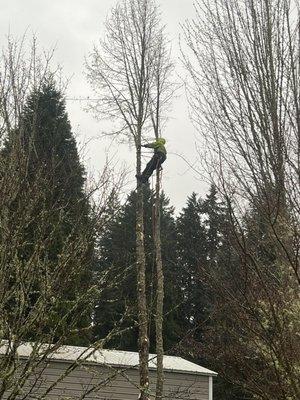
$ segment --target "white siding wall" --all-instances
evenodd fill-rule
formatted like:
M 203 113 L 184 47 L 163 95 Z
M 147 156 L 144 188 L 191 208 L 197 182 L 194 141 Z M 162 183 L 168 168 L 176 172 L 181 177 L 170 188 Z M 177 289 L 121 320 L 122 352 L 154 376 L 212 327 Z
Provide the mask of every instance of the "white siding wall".
M 133 369 L 127 370 L 121 369 L 122 373 L 115 376 L 113 380 L 109 380 L 116 372 L 116 370 L 108 367 L 89 365 L 84 365 L 77 368 L 56 385 L 45 398 L 48 400 L 78 400 L 93 387 L 101 384 L 97 391 L 93 391 L 83 399 L 94 400 L 98 399 L 105 400 L 136 400 L 139 394 L 138 387 L 138 371 Z M 165 398 L 170 399 L 211 400 L 209 397 L 209 377 L 190 374 L 183 374 L 169 372 L 165 372 Z M 54 382 L 62 375 L 71 364 L 65 362 L 51 361 L 47 367 L 44 366 L 41 376 L 36 375 L 31 377 L 30 382 L 24 387 L 24 391 L 20 399 L 37 399 Z M 154 394 L 155 386 L 155 371 L 150 371 L 151 388 Z M 29 387 L 32 387 L 34 382 L 36 382 L 34 389 L 29 393 Z

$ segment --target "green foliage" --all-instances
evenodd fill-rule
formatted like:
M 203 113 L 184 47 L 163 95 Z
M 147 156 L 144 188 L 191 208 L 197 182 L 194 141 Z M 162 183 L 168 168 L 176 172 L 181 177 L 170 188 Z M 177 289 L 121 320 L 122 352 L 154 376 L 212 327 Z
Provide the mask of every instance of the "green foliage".
M 183 294 L 184 302 L 181 309 L 183 319 L 188 330 L 196 330 L 199 334 L 198 327 L 204 319 L 203 286 L 199 283 L 198 274 L 199 264 L 207 265 L 207 245 L 206 230 L 203 215 L 202 206 L 202 202 L 194 192 L 187 200 L 187 205 L 183 209 L 177 220 L 176 226 L 177 236 L 177 254 L 179 267 L 180 281 L 180 287 Z M 195 331 L 192 335 L 195 336 Z
M 177 219 L 177 254 L 180 274 L 181 288 L 185 301 L 182 307 L 181 312 L 186 325 L 186 335 L 177 350 L 184 356 L 195 362 L 220 372 L 221 365 L 216 352 L 210 353 L 210 344 L 216 340 L 221 347 L 227 348 L 228 338 L 224 332 L 224 327 L 229 325 L 227 314 L 230 310 L 225 311 L 224 304 L 218 303 L 219 299 L 210 286 L 213 280 L 225 279 L 229 271 L 236 263 L 229 241 L 230 232 L 228 228 L 228 212 L 225 206 L 218 198 L 216 188 L 212 185 L 205 199 L 197 198 L 195 192 L 187 199 L 187 203 Z M 215 396 L 221 400 L 244 400 L 250 398 L 241 390 L 218 376 L 215 382 Z M 217 319 L 214 311 L 218 307 L 221 311 Z M 227 368 L 231 367 L 226 363 Z
M 203 284 L 203 276 L 207 274 L 210 270 L 216 267 L 217 260 L 220 255 L 219 249 L 223 246 L 224 230 L 226 218 L 226 214 L 224 206 L 218 201 L 216 188 L 212 186 L 208 195 L 204 200 L 198 198 L 194 192 L 187 200 L 187 205 L 183 209 L 177 220 L 177 254 L 181 279 L 181 288 L 185 302 L 182 309 L 187 328 L 193 332 L 193 339 L 203 342 L 203 333 L 208 323 L 209 313 L 211 302 L 208 291 Z
M 107 280 L 113 284 L 105 290 L 106 302 L 101 301 L 97 305 L 95 313 L 95 338 L 103 337 L 117 324 L 122 320 L 122 328 L 133 326 L 130 331 L 111 341 L 108 345 L 130 350 L 137 350 L 136 306 L 136 277 L 135 230 L 136 210 L 135 206 L 136 198 L 136 192 L 132 192 L 124 205 L 111 220 L 110 228 L 99 240 L 99 258 L 97 266 L 97 274 L 100 276 L 106 273 L 111 277 Z M 176 258 L 176 235 L 173 208 L 169 206 L 169 200 L 162 193 L 161 200 L 161 228 L 162 250 L 165 279 L 165 319 L 164 323 L 165 329 L 165 349 L 169 348 L 178 341 L 180 332 L 180 320 L 176 306 L 180 303 L 179 293 L 173 289 L 177 286 L 178 276 Z M 155 309 L 155 276 L 156 270 L 153 237 L 153 208 L 154 202 L 153 193 L 146 187 L 144 191 L 145 216 L 145 233 L 146 272 L 148 284 L 147 296 L 150 307 L 150 337 L 153 351 L 155 333 L 154 328 L 155 324 L 152 316 Z M 118 284 L 113 283 L 117 275 Z
M 23 316 L 26 320 L 41 301 L 41 296 L 47 292 L 49 299 L 45 299 L 45 312 L 47 317 L 38 328 L 31 325 L 22 338 L 28 340 L 37 340 L 37 331 L 42 335 L 49 335 L 54 341 L 66 333 L 66 327 L 75 332 L 71 339 L 69 331 L 67 342 L 73 344 L 89 343 L 75 330 L 85 328 L 90 324 L 91 305 L 83 304 L 78 300 L 91 286 L 91 269 L 93 261 L 93 232 L 89 215 L 89 205 L 84 190 L 85 174 L 78 155 L 75 141 L 65 108 L 64 99 L 53 83 L 48 83 L 33 92 L 28 98 L 18 129 L 9 133 L 1 157 L 1 179 L 7 190 L 6 203 L 10 205 L 0 217 L 2 227 L 10 225 L 10 234 L 17 245 L 9 255 L 11 266 L 11 289 L 18 280 L 18 270 L 27 270 L 27 274 L 22 279 L 24 283 L 26 311 Z M 8 180 L 16 184 L 9 194 Z M 13 295 L 9 304 L 19 304 Z M 2 234 L 2 244 L 7 240 Z
M 207 357 L 205 349 L 211 338 L 207 335 L 207 331 L 212 332 L 215 327 L 210 315 L 214 304 L 210 290 L 204 283 L 203 275 L 213 268 L 217 269 L 220 264 L 225 269 L 231 259 L 227 241 L 224 233 L 228 218 L 225 206 L 218 200 L 216 191 L 213 186 L 204 201 L 199 199 L 194 192 L 187 200 L 187 204 L 176 219 L 167 199 L 162 196 L 162 249 L 165 278 L 165 306 L 164 333 L 165 351 L 173 354 L 182 355 L 193 361 L 218 369 L 218 364 Z M 115 282 L 105 290 L 106 301 L 98 302 L 95 314 L 95 339 L 106 336 L 121 320 L 121 327 L 125 328 L 135 325 L 136 307 L 135 224 L 135 192 L 132 192 L 124 206 L 118 212 L 114 211 L 114 205 L 108 212 L 111 223 L 109 229 L 103 233 L 99 241 L 100 258 L 96 269 L 100 277 L 105 273 L 109 274 L 108 282 Z M 145 238 L 147 265 L 148 297 L 150 304 L 154 299 L 155 288 L 151 284 L 155 279 L 154 253 L 152 231 L 153 196 L 149 189 L 145 189 Z M 122 349 L 137 350 L 137 331 L 134 327 L 130 332 L 126 332 L 110 341 L 107 347 L 118 347 Z M 241 400 L 247 399 L 242 394 L 234 390 L 230 383 L 217 379 L 216 390 L 220 399 Z M 152 322 L 150 338 L 153 352 L 155 340 L 153 336 L 154 330 Z M 225 346 L 226 337 L 220 337 Z M 114 198 L 111 204 L 118 204 Z M 122 320 L 126 314 L 125 321 Z

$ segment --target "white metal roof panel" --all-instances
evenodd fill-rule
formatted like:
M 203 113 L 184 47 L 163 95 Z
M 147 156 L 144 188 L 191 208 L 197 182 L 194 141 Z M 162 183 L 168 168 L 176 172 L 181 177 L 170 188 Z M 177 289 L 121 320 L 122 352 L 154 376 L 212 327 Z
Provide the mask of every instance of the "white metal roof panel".
M 139 363 L 139 356 L 137 352 L 132 352 L 116 350 L 109 350 L 105 349 L 95 350 L 93 348 L 89 348 L 73 346 L 61 346 L 58 350 L 50 353 L 49 358 L 61 361 L 74 361 L 78 359 L 83 359 L 88 363 L 95 363 L 103 365 L 108 365 L 114 367 L 138 367 Z M 165 371 L 169 371 L 188 374 L 192 374 L 214 376 L 218 375 L 215 372 L 179 357 L 173 356 L 164 356 L 163 362 Z M 32 352 L 32 344 L 26 343 L 19 346 L 18 353 L 20 357 L 29 357 Z M 149 354 L 149 369 L 156 369 L 156 354 Z M 2 342 L 2 346 L 0 346 L 0 354 L 5 354 L 7 347 L 7 343 Z M 41 355 L 52 346 L 44 344 L 39 351 Z

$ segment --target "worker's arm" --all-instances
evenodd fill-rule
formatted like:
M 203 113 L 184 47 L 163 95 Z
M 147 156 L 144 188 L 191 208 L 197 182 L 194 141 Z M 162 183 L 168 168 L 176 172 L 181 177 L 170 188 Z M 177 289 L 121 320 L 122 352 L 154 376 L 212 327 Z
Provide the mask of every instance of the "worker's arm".
M 142 146 L 142 147 L 149 148 L 155 148 L 156 146 L 156 142 L 152 142 L 154 143 L 150 143 L 143 145 Z

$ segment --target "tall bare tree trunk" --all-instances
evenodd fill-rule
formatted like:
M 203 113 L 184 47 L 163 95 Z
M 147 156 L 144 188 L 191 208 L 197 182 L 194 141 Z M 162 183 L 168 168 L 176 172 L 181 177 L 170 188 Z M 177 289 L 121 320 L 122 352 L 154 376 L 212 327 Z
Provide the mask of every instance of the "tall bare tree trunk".
M 156 342 L 157 364 L 156 398 L 157 400 L 161 400 L 163 397 L 163 385 L 164 381 L 163 364 L 164 347 L 163 346 L 163 315 L 164 293 L 164 279 L 162 259 L 161 246 L 160 221 L 160 172 L 158 167 L 156 170 L 156 181 L 155 204 L 155 210 L 154 239 L 156 260 L 157 280 L 157 291 L 156 314 L 155 325 L 156 323 Z
M 110 17 L 106 23 L 106 36 L 100 44 L 99 50 L 95 47 L 91 56 L 92 62 L 87 65 L 89 79 L 99 100 L 92 108 L 97 112 L 97 116 L 101 115 L 117 122 L 117 128 L 112 134 L 121 137 L 125 134 L 130 142 L 134 141 L 136 148 L 136 172 L 138 177 L 141 173 L 141 142 L 150 130 L 150 120 L 158 138 L 159 129 L 165 118 L 174 90 L 171 78 L 173 67 L 163 26 L 161 24 L 160 13 L 154 0 L 122 0 L 113 9 Z M 149 349 L 148 326 L 148 312 L 146 292 L 146 275 L 144 241 L 144 221 L 143 186 L 137 181 L 136 238 L 137 288 L 139 332 L 140 398 L 144 400 L 149 397 L 149 378 L 148 369 Z M 162 333 L 160 333 L 159 346 L 159 361 L 162 366 Z M 163 302 L 163 284 L 159 283 L 160 292 L 158 302 Z M 159 310 L 161 321 L 158 326 L 158 333 L 162 328 L 162 303 Z M 161 254 L 157 260 L 161 269 Z M 161 282 L 161 272 L 158 278 Z M 160 255 L 160 241 L 158 247 Z
M 137 287 L 138 309 L 139 333 L 139 357 L 140 379 L 140 399 L 144 400 L 148 400 L 149 378 L 148 364 L 149 354 L 148 323 L 147 303 L 146 294 L 146 273 L 145 260 L 144 237 L 144 213 L 143 190 L 142 186 L 139 181 L 137 184 L 137 195 L 136 218 L 136 248 L 137 270 Z M 141 152 L 140 139 L 137 145 L 137 175 L 140 175 L 141 171 Z

